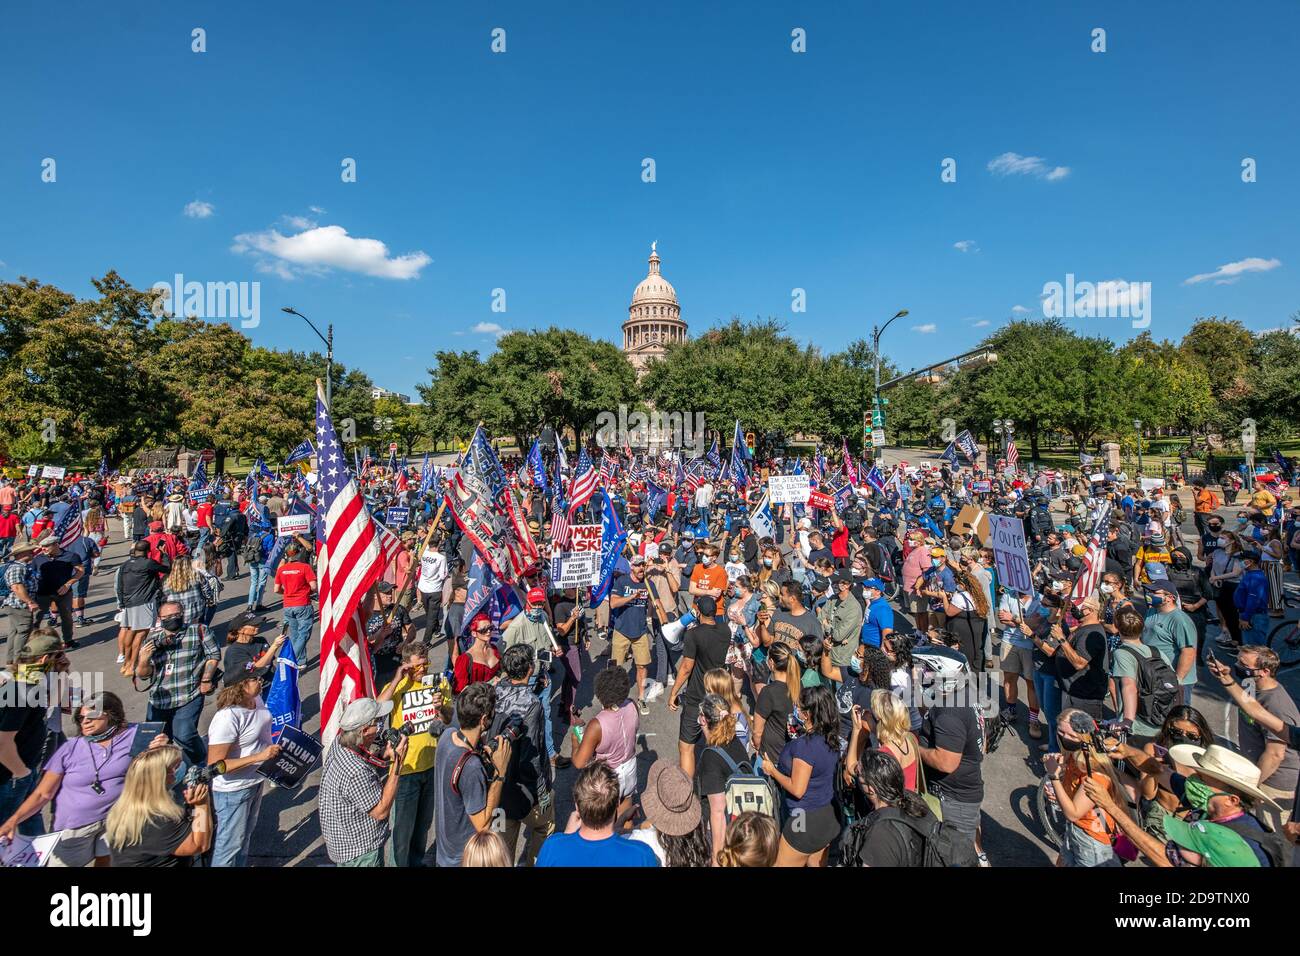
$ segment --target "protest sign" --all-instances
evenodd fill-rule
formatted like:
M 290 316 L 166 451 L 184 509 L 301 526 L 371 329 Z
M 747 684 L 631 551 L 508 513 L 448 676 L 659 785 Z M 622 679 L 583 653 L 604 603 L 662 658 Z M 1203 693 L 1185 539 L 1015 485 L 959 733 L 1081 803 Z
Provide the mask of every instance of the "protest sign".
M 808 503 L 811 490 L 809 475 L 772 475 L 769 479 L 770 504 L 783 504 L 787 503 L 804 504 Z
M 1024 523 L 1019 519 L 1002 515 L 989 515 L 991 544 L 994 551 L 999 583 L 1009 589 L 1026 595 L 1034 591 L 1032 574 L 1027 554 L 1024 533 Z
M 819 491 L 811 491 L 808 498 L 807 503 L 810 507 L 828 511 L 833 510 L 834 506 L 834 499 L 829 495 Z
M 3 849 L 0 855 L 0 867 L 27 868 L 42 867 L 46 865 L 51 854 L 62 838 L 63 830 L 31 838 L 16 834 Z
M 991 480 L 974 480 L 971 484 L 971 491 L 975 493 L 987 493 L 991 491 Z
M 277 741 L 281 749 L 280 754 L 273 760 L 258 765 L 258 773 L 266 777 L 277 785 L 289 790 L 296 790 L 319 761 L 321 752 L 321 743 L 294 727 L 283 727 Z
M 312 530 L 312 514 L 304 515 L 290 515 L 282 516 L 277 519 L 277 535 L 282 536 L 289 536 L 297 534 L 310 534 Z
M 1141 487 L 1143 491 L 1150 491 L 1157 488 L 1163 488 L 1165 484 L 1165 479 L 1161 478 L 1153 478 L 1143 477 L 1141 480 Z
M 41 477 L 57 479 L 64 479 L 66 472 L 66 468 L 62 466 L 44 465 L 42 472 Z
M 960 535 L 972 532 L 982 544 L 986 544 L 989 531 L 989 517 L 988 513 L 974 505 L 965 505 L 959 512 L 951 528 L 952 533 Z
M 386 524 L 391 528 L 402 528 L 408 523 L 410 511 L 409 507 L 389 507 L 386 513 Z
M 564 553 L 551 556 L 551 589 L 556 590 L 574 587 L 589 587 L 599 583 L 602 551 L 602 525 L 580 525 L 571 527 L 568 548 Z
M 27 475 L 30 477 L 36 477 L 39 473 L 40 469 L 40 465 L 30 465 L 27 470 Z

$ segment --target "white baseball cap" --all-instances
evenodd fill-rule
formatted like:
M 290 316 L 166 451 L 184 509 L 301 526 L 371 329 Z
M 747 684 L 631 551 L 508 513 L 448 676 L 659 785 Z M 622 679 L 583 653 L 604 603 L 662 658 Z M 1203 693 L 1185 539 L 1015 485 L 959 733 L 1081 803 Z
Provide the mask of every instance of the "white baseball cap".
M 347 705 L 340 723 L 340 730 L 349 731 L 357 730 L 374 723 L 381 717 L 388 715 L 393 709 L 393 701 L 379 701 L 373 698 L 366 697 L 356 699 Z

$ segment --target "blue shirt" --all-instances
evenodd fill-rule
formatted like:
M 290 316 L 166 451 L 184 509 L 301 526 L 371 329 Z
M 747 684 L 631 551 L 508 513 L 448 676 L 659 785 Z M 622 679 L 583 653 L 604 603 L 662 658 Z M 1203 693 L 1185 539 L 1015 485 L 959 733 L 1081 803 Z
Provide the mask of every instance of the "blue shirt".
M 882 597 L 874 600 L 868 605 L 868 612 L 861 631 L 861 642 L 874 647 L 881 647 L 883 629 L 894 629 L 894 612 L 887 599 Z
M 579 832 L 569 833 L 556 833 L 547 838 L 540 851 L 535 865 L 539 867 L 658 867 L 659 863 L 654 851 L 647 844 L 615 835 L 599 840 L 584 839 Z

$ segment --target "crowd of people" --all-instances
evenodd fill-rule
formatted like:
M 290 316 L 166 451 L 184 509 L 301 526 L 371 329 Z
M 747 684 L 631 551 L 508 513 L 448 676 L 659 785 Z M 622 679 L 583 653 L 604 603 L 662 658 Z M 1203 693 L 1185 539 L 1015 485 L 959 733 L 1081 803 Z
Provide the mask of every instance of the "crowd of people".
M 1300 505 L 1288 506 L 1283 474 L 1237 505 L 1235 488 L 1131 481 L 1124 475 L 986 473 L 946 461 L 868 478 L 852 461 L 813 472 L 834 505 L 774 504 L 766 524 L 754 520 L 767 476 L 802 471 L 803 463 L 773 458 L 738 480 L 696 472 L 657 497 L 629 461 L 604 484 L 627 540 L 602 598 L 549 580 L 556 514 L 522 459 L 504 465 L 541 557 L 502 603 L 471 602 L 472 543 L 426 483 L 377 467 L 356 478 L 370 509 L 402 544 L 362 604 L 375 693 L 349 701 L 322 761 L 317 814 L 327 858 L 337 866 L 996 866 L 984 847 L 985 760 L 1007 733 L 1023 735 L 1064 823 L 1057 865 L 1290 866 L 1300 755 L 1300 711 L 1278 677 L 1281 662 L 1266 638 L 1285 610 L 1285 568 L 1300 572 Z M 281 754 L 265 699 L 275 661 L 287 651 L 306 670 L 318 645 L 316 533 L 277 534 L 277 518 L 316 512 L 311 483 L 296 475 L 205 483 L 149 472 L 0 482 L 0 597 L 6 647 L 0 702 L 0 843 L 59 831 L 47 866 L 246 866 L 268 782 L 258 769 Z M 119 671 L 143 700 L 144 723 L 131 722 L 117 693 L 70 694 L 64 682 L 94 575 L 112 573 Z M 985 529 L 969 512 L 1021 520 L 1033 584 L 1015 591 L 1003 580 Z M 1235 748 L 1214 735 L 1192 696 L 1198 686 L 1228 694 L 1239 715 Z M 663 707 L 677 724 L 677 746 L 657 744 L 649 761 L 640 723 Z M 223 593 L 236 587 L 244 608 L 222 630 L 213 624 Z M 100 566 L 115 538 L 128 546 L 116 567 Z

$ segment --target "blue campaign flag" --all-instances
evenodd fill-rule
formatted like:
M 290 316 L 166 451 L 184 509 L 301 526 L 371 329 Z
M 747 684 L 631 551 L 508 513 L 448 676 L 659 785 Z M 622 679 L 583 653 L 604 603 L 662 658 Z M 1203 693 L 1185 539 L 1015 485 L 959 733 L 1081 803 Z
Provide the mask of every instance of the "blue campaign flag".
M 497 584 L 496 577 L 475 549 L 472 555 L 470 568 L 468 573 L 461 631 L 464 635 L 475 616 L 485 609 Z
M 948 462 L 951 467 L 956 468 L 958 464 L 958 453 L 954 442 L 949 442 L 946 448 L 940 457 Z
M 877 466 L 873 465 L 866 473 L 864 482 L 883 496 L 885 487 L 884 478 Z
M 758 537 L 776 537 L 776 522 L 771 509 L 769 499 L 769 494 L 765 492 L 756 508 L 749 516 L 749 525 L 753 533 Z
M 743 461 L 748 461 L 752 458 L 745 443 L 739 420 L 737 419 L 735 423 L 732 451 L 733 458 L 738 453 Z
M 395 446 L 390 451 L 390 457 L 387 468 L 395 474 L 399 466 L 398 465 Z
M 600 604 L 608 594 L 623 551 L 627 535 L 610 498 L 607 492 L 602 488 L 602 549 L 600 567 L 601 578 L 598 585 L 592 588 L 590 605 L 594 607 Z
M 666 505 L 667 491 L 652 480 L 647 479 L 646 492 L 643 504 L 648 520 L 653 521 L 656 514 Z
M 835 505 L 836 512 L 842 512 L 848 508 L 852 501 L 854 494 L 854 489 L 851 482 L 846 482 L 841 486 L 834 490 L 833 494 Z
M 271 471 L 262 458 L 258 457 L 254 467 L 254 472 L 259 478 L 274 479 L 276 475 Z
M 271 715 L 271 730 L 273 742 L 285 727 L 301 728 L 301 701 L 298 683 L 299 664 L 291 641 L 285 641 L 274 664 L 275 674 L 267 695 L 266 705 Z
M 715 435 L 710 449 L 706 454 L 705 458 L 712 467 L 714 476 L 717 476 L 720 472 L 722 467 L 722 463 L 720 455 L 717 436 Z
M 191 481 L 188 490 L 192 492 L 204 490 L 208 483 L 208 480 L 204 461 L 200 459 L 193 473 Z
M 539 445 L 539 441 L 535 439 L 527 458 L 527 462 L 531 470 L 533 483 L 541 489 L 544 496 L 547 492 L 548 486 L 546 472 Z
M 289 465 L 309 459 L 316 453 L 310 438 L 302 442 L 291 451 L 284 461 L 284 465 Z
M 748 487 L 749 477 L 744 458 L 740 455 L 733 452 L 729 477 L 738 488 Z

